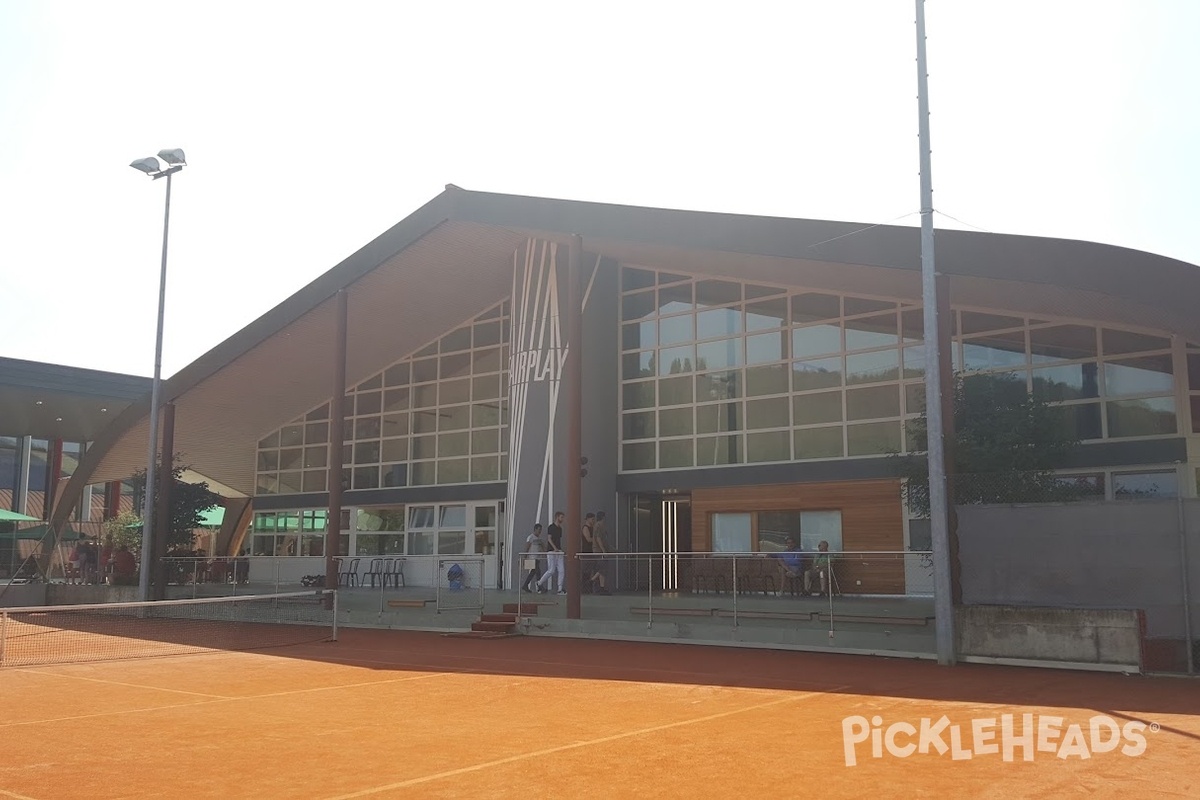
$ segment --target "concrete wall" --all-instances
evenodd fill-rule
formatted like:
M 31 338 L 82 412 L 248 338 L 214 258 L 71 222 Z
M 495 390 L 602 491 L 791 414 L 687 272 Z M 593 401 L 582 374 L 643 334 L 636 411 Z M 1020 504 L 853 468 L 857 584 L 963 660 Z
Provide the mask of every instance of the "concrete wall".
M 7 584 L 0 587 L 0 607 L 13 607 L 38 606 L 46 604 L 47 584 L 35 583 L 37 584 Z
M 956 608 L 955 619 L 958 656 L 970 656 L 1090 664 L 1124 665 L 1137 670 L 1141 664 L 1141 637 L 1137 612 L 1001 606 L 965 606 Z
M 1178 501 L 1173 499 L 1020 506 L 958 506 L 963 602 L 970 605 L 1033 606 L 1051 608 L 1144 609 L 1149 637 L 1181 638 L 1184 631 Z M 1200 625 L 1200 501 L 1188 500 L 1183 502 L 1188 541 L 1193 637 Z

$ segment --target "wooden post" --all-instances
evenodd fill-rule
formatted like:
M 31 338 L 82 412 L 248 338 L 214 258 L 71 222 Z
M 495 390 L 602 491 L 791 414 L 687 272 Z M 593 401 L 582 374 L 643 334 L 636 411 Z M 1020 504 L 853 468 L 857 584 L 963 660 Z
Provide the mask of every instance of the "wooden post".
M 338 586 L 338 575 L 336 558 L 339 554 L 342 501 L 344 398 L 346 387 L 346 363 L 348 315 L 348 293 L 342 288 L 335 297 L 336 315 L 332 385 L 329 419 L 329 450 L 327 479 L 328 501 L 325 549 L 326 559 L 325 586 L 328 590 Z M 327 598 L 327 607 L 332 608 L 332 595 Z

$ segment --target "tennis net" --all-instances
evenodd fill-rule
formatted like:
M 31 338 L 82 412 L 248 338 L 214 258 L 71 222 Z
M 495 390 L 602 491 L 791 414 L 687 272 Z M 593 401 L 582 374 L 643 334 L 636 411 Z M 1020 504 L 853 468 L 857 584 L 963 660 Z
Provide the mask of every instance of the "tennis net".
M 228 650 L 251 650 L 336 639 L 336 593 L 333 589 L 302 592 L 149 602 L 0 608 L 0 667 L 7 667 L 155 657 Z M 333 609 L 326 609 L 326 600 L 333 597 Z

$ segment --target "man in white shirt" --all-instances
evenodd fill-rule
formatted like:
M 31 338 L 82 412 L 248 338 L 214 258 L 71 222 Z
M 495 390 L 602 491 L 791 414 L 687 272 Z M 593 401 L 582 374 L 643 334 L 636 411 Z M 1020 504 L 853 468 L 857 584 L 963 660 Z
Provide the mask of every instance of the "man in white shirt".
M 541 568 L 542 560 L 541 555 L 546 549 L 546 541 L 543 531 L 543 526 L 539 523 L 534 526 L 533 532 L 526 537 L 524 553 L 533 557 L 533 565 L 527 574 L 522 586 L 524 591 L 532 593 L 536 592 L 536 582 L 540 579 L 542 572 Z

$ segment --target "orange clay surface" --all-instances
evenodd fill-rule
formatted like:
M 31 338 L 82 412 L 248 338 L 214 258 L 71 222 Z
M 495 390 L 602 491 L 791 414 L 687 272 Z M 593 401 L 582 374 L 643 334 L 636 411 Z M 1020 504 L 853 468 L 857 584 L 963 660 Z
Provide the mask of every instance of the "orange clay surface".
M 932 663 L 777 651 L 537 637 L 479 640 L 410 632 L 343 630 L 338 643 L 315 643 L 251 653 L 222 653 L 0 670 L 0 798 L 272 798 L 431 797 L 536 798 L 949 797 L 1200 797 L 1200 682 L 1187 680 L 970 665 L 942 669 Z M 1009 762 L 1001 754 L 973 753 L 972 721 L 996 719 L 1015 713 L 1018 735 L 1024 714 L 1049 727 L 1047 746 L 1057 751 L 1067 737 L 1091 757 L 1033 750 L 1027 763 L 1019 746 Z M 939 735 L 948 752 L 938 756 L 935 744 L 904 758 L 888 753 L 884 735 L 893 723 L 935 723 L 943 714 L 960 729 L 956 761 L 948 727 Z M 1099 752 L 1091 752 L 1089 720 L 1101 714 L 1121 725 L 1145 723 L 1143 753 Z M 873 757 L 869 725 L 848 767 L 842 720 L 879 717 L 880 758 Z M 899 748 L 919 740 L 896 728 L 892 746 Z M 1112 729 L 1100 729 L 1102 748 Z

